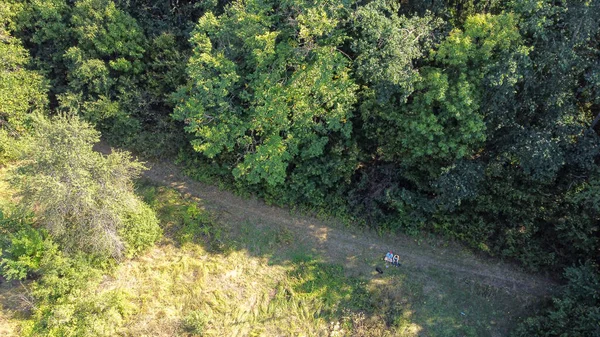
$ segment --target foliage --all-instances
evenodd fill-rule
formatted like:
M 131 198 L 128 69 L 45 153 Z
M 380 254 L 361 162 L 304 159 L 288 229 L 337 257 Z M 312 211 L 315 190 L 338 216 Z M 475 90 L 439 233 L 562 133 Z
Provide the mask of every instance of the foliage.
M 119 231 L 119 235 L 123 240 L 125 244 L 125 250 L 130 257 L 141 253 L 154 245 L 159 239 L 162 233 L 161 229 L 158 225 L 158 220 L 154 211 L 146 204 L 138 200 L 135 200 L 136 205 L 124 214 L 123 226 Z
M 479 195 L 461 209 L 457 222 L 476 224 L 488 232 L 473 246 L 482 245 L 489 247 L 493 253 L 518 259 L 530 268 L 537 269 L 546 266 L 566 266 L 597 251 L 598 235 L 593 211 L 587 207 L 576 206 L 570 199 L 588 186 L 593 186 L 597 175 L 597 159 L 600 144 L 597 134 L 589 130 L 590 116 L 586 117 L 589 96 L 579 95 L 581 83 L 587 83 L 585 74 L 590 66 L 585 50 L 593 43 L 582 37 L 600 31 L 591 16 L 598 8 L 592 5 L 586 11 L 583 4 L 573 2 L 568 13 L 562 6 L 545 3 L 521 2 L 513 7 L 521 15 L 519 28 L 524 41 L 534 48 L 528 48 L 528 55 L 508 54 L 500 57 L 498 67 L 494 66 L 484 82 L 486 89 L 484 98 L 489 140 L 478 161 L 485 166 L 485 176 L 479 185 Z M 539 26 L 549 23 L 554 22 L 540 35 Z M 455 232 L 477 233 L 467 226 Z M 585 254 L 580 240 L 576 236 L 585 237 Z M 510 69 L 508 76 L 500 75 L 502 69 Z M 572 13 L 579 13 L 577 21 L 573 21 Z M 537 6 L 539 11 L 531 12 L 531 6 Z M 547 63 L 554 58 L 562 61 Z M 495 82 L 497 90 L 490 90 Z M 450 217 L 440 214 L 446 221 Z M 548 38 L 556 42 L 549 44 Z
M 346 39 L 337 27 L 344 10 L 343 2 L 335 2 L 319 5 L 305 4 L 299 7 L 284 3 L 243 2 L 239 1 L 227 7 L 220 17 L 208 12 L 201 18 L 191 40 L 195 48 L 188 67 L 189 84 L 176 95 L 179 101 L 173 117 L 186 123 L 185 129 L 196 136 L 191 145 L 207 158 L 226 164 L 236 179 L 243 184 L 260 185 L 269 194 L 287 199 L 303 199 L 318 203 L 325 199 L 328 190 L 335 192 L 340 182 L 347 181 L 354 165 L 354 146 L 351 140 L 351 109 L 356 100 L 354 92 L 356 88 L 349 76 L 348 59 L 336 47 Z
M 30 323 L 23 331 L 25 336 L 113 336 L 123 322 L 124 318 L 134 310 L 127 300 L 126 292 L 120 291 L 96 291 L 107 263 L 90 256 L 79 254 L 69 257 L 58 251 L 43 255 L 40 268 L 41 278 L 31 285 L 31 292 L 34 308 Z
M 478 0 L 391 1 L 385 0 L 270 1 L 42 0 L 10 0 L 0 6 L 0 164 L 17 158 L 22 144 L 29 144 L 23 152 L 48 161 L 25 161 L 31 177 L 20 182 L 39 198 L 24 198 L 24 206 L 37 208 L 48 234 L 69 251 L 86 247 L 116 255 L 138 253 L 157 239 L 159 231 L 151 211 L 132 195 L 128 180 L 141 168 L 125 164 L 130 157 L 118 153 L 106 159 L 70 148 L 98 135 L 79 124 L 64 128 L 80 131 L 80 139 L 68 144 L 38 135 L 15 141 L 30 128 L 31 116 L 50 107 L 51 112 L 78 114 L 101 129 L 106 139 L 152 157 L 178 153 L 191 175 L 221 182 L 246 194 L 255 193 L 273 203 L 312 207 L 336 214 L 348 211 L 370 226 L 416 234 L 426 229 L 451 237 L 490 254 L 516 260 L 531 270 L 558 270 L 589 258 L 598 263 L 599 232 L 598 179 L 600 96 L 600 2 L 583 0 L 482 1 Z M 177 224 L 180 242 L 196 242 L 200 237 L 223 247 L 222 232 L 193 207 L 180 210 L 186 216 Z M 14 273 L 19 277 L 36 268 L 40 239 L 32 232 L 14 232 L 5 237 L 29 252 Z M 111 185 L 110 167 L 120 167 L 116 185 Z M 108 218 L 109 227 L 98 226 L 97 218 Z M 48 136 L 61 133 L 48 127 Z M 51 164 L 61 168 L 50 173 Z M 80 212 L 85 208 L 101 212 Z
M 435 168 L 442 167 L 453 161 L 474 156 L 484 144 L 486 133 L 485 117 L 480 109 L 481 99 L 483 89 L 482 80 L 493 67 L 497 57 L 515 50 L 525 53 L 519 46 L 520 36 L 513 16 L 505 14 L 500 16 L 482 15 L 472 16 L 466 20 L 463 30 L 454 29 L 431 56 L 439 67 L 425 67 L 412 102 L 406 106 L 406 118 L 398 118 L 401 136 L 392 139 L 401 139 L 400 143 L 391 143 L 397 145 L 396 150 L 409 165 L 417 162 L 420 167 L 427 167 L 426 163 L 431 163 L 429 170 L 434 177 L 439 173 Z M 395 153 L 390 146 L 387 152 Z
M 75 43 L 66 50 L 63 55 L 67 69 L 68 90 L 59 97 L 63 109 L 80 112 L 87 120 L 101 125 L 104 130 L 110 131 L 109 135 L 126 143 L 140 128 L 138 120 L 129 117 L 139 109 L 141 98 L 137 86 L 145 66 L 142 60 L 147 42 L 142 30 L 134 18 L 116 7 L 115 2 L 108 0 L 82 0 L 76 2 L 71 14 L 70 23 Z
M 30 113 L 41 112 L 45 109 L 47 102 L 45 81 L 39 73 L 27 69 L 26 67 L 30 61 L 28 52 L 22 45 L 21 41 L 13 36 L 10 31 L 15 14 L 11 5 L 3 2 L 0 7 L 0 129 L 7 130 L 11 133 L 23 132 L 27 117 Z
M 159 31 L 146 32 L 146 27 L 140 25 L 134 15 L 138 16 L 151 26 L 164 22 L 161 17 L 149 17 L 143 8 L 131 9 L 131 14 L 123 9 L 124 4 L 109 0 L 78 0 L 72 5 L 64 0 L 35 0 L 24 4 L 17 0 L 16 9 L 15 32 L 30 49 L 34 58 L 34 65 L 47 76 L 51 84 L 50 99 L 53 107 L 79 114 L 98 126 L 112 143 L 130 146 L 141 153 L 155 155 L 175 154 L 182 141 L 174 123 L 168 116 L 172 109 L 172 104 L 167 97 L 183 81 L 185 62 L 188 46 L 180 42 L 182 31 L 172 23 L 165 27 L 159 27 Z
M 49 94 L 53 106 L 54 95 L 64 92 L 66 88 L 66 68 L 64 62 L 63 55 L 69 46 L 73 38 L 68 22 L 71 12 L 71 7 L 66 0 L 33 0 L 31 1 L 10 1 L 16 10 L 15 27 L 15 33 L 29 49 L 33 59 L 33 64 L 46 76 L 50 83 Z
M 9 162 L 14 160 L 16 155 L 13 146 L 14 142 L 14 138 L 10 136 L 9 132 L 4 129 L 0 129 L 0 167 Z
M 132 309 L 123 291 L 109 291 L 99 292 L 95 290 L 101 280 L 102 275 L 110 265 L 105 259 L 79 253 L 68 256 L 61 251 L 61 247 L 55 243 L 45 230 L 36 228 L 31 216 L 22 217 L 16 213 L 6 217 L 0 217 L 0 231 L 5 239 L 1 242 L 2 254 L 0 261 L 0 273 L 9 280 L 33 279 L 33 283 L 27 283 L 27 293 L 23 297 L 23 301 L 31 312 L 21 330 L 22 336 L 112 336 L 125 317 Z
M 600 333 L 600 290 L 600 278 L 597 267 L 589 262 L 578 267 L 570 267 L 565 270 L 565 276 L 567 283 L 558 297 L 553 298 L 551 307 L 540 315 L 528 318 L 523 322 L 515 332 L 513 336 L 571 336 L 575 337 L 594 336 Z
M 421 17 L 417 16 L 409 17 L 397 14 L 400 6 L 391 2 L 379 0 L 371 2 L 358 8 L 353 14 L 349 25 L 354 31 L 355 38 L 352 43 L 352 49 L 356 56 L 353 62 L 357 74 L 357 78 L 369 86 L 373 93 L 375 102 L 371 103 L 381 105 L 399 103 L 405 103 L 407 98 L 415 89 L 415 84 L 419 79 L 419 72 L 414 63 L 424 56 L 434 37 L 434 30 L 442 24 L 440 19 L 430 16 Z M 366 121 L 375 117 L 368 115 L 363 117 Z
M 185 317 L 183 322 L 185 331 L 195 336 L 202 336 L 203 333 L 208 322 L 206 315 L 199 311 L 192 311 Z
M 40 268 L 40 261 L 46 250 L 52 249 L 52 245 L 50 241 L 46 240 L 47 236 L 40 232 L 32 228 L 28 228 L 9 235 L 9 242 L 3 253 L 4 256 L 0 262 L 2 273 L 8 280 L 16 279 L 21 280 L 34 273 Z
M 13 180 L 14 186 L 18 188 L 22 197 L 20 204 L 23 209 L 35 209 L 39 224 L 46 229 L 67 250 L 100 253 L 119 257 L 125 253 L 135 253 L 151 244 L 158 236 L 159 231 L 157 221 L 153 215 L 133 193 L 131 180 L 141 172 L 143 165 L 136 161 L 132 161 L 130 155 L 124 152 L 115 152 L 105 157 L 91 149 L 99 139 L 99 133 L 77 117 L 57 116 L 51 120 L 38 116 L 31 136 L 23 138 L 24 149 L 20 156 L 23 162 L 16 171 Z M 143 232 L 144 236 L 135 235 Z
M 514 90 L 519 68 L 505 66 L 505 62 L 526 57 L 528 49 L 524 47 L 513 14 L 498 15 L 475 15 L 467 18 L 462 29 L 456 28 L 428 54 L 428 64 L 411 71 L 402 86 L 396 86 L 396 92 L 380 87 L 382 80 L 372 83 L 362 106 L 362 131 L 367 139 L 362 143 L 366 162 L 350 201 L 360 209 L 368 209 L 377 221 L 390 223 L 388 215 L 393 214 L 392 226 L 414 231 L 415 226 L 419 229 L 436 210 L 447 214 L 466 201 L 476 198 L 480 191 L 479 185 L 484 179 L 485 164 L 472 159 L 479 157 L 490 136 L 487 120 L 491 117 L 485 104 L 488 100 L 486 92 Z M 431 35 L 437 24 L 430 19 L 429 27 L 413 19 L 418 28 L 407 27 L 404 31 L 413 35 L 396 37 L 401 41 L 413 41 L 413 46 L 398 47 L 398 53 L 407 50 L 414 54 L 413 59 L 423 58 L 425 51 L 417 43 L 419 37 L 425 46 L 433 42 Z M 415 60 L 408 58 L 403 61 L 410 68 L 414 68 Z M 459 236 L 472 234 L 458 229 Z M 372 212 L 377 208 L 384 210 Z
M 0 240 L 0 274 L 9 280 L 20 280 L 38 275 L 42 258 L 46 255 L 57 250 L 56 246 L 51 240 L 46 231 L 37 229 L 32 226 L 33 222 L 31 215 L 27 214 L 23 215 L 6 213 L 0 211 L 0 232 L 2 235 L 2 240 Z

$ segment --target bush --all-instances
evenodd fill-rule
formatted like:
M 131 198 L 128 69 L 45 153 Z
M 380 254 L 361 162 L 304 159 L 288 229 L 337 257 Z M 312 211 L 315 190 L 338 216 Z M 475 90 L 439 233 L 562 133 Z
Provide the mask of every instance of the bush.
M 33 228 L 33 220 L 30 213 L 20 214 L 16 213 L 12 214 L 0 211 L 0 274 L 9 280 L 20 280 L 37 276 L 43 256 L 48 253 L 58 249 L 48 236 L 47 231 Z
M 119 233 L 121 237 L 125 242 L 126 248 L 126 254 L 129 256 L 134 256 L 150 247 L 160 238 L 162 231 L 155 213 L 148 205 L 140 201 L 138 207 L 133 211 L 128 212 L 124 219 L 123 226 Z
M 109 266 L 106 259 L 95 257 L 90 255 L 80 254 L 70 257 L 56 251 L 51 254 L 45 254 L 41 260 L 40 267 L 41 277 L 31 285 L 31 294 L 34 305 L 30 325 L 21 333 L 25 336 L 75 336 L 79 337 L 96 336 L 114 336 L 126 317 L 134 310 L 127 299 L 127 294 L 117 290 L 102 291 L 98 288 L 104 272 Z
M 9 134 L 6 130 L 0 128 L 0 166 L 1 166 L 9 162 L 15 158 L 14 147 L 13 149 L 14 140 Z
M 38 223 L 67 251 L 80 251 L 119 258 L 124 254 L 134 254 L 149 246 L 158 238 L 160 231 L 157 220 L 150 209 L 142 203 L 134 193 L 132 180 L 144 169 L 143 163 L 133 160 L 128 152 L 115 152 L 105 157 L 101 154 L 93 151 L 92 146 L 99 141 L 100 134 L 87 123 L 74 116 L 59 115 L 51 121 L 38 115 L 35 119 L 33 134 L 20 140 L 23 149 L 19 155 L 22 164 L 16 169 L 11 180 L 12 184 L 22 197 L 20 207 L 25 210 L 35 209 Z M 119 235 L 126 235 L 125 241 Z M 138 239 L 133 236 L 142 235 Z
M 577 337 L 600 336 L 600 275 L 596 266 L 586 262 L 583 266 L 567 268 L 565 274 L 568 282 L 558 297 L 553 298 L 551 307 L 540 315 L 528 318 L 521 324 L 515 332 L 514 337 L 545 336 L 560 336 Z
M 12 216 L 6 217 L 0 212 L 0 235 L 5 239 L 0 242 L 3 253 L 0 260 L 0 272 L 9 280 L 35 279 L 31 284 L 24 300 L 28 304 L 32 315 L 21 331 L 21 336 L 114 336 L 126 317 L 133 310 L 127 299 L 127 294 L 121 291 L 99 291 L 99 286 L 102 276 L 111 265 L 111 261 L 101 257 L 78 253 L 69 257 L 61 251 L 59 245 L 53 242 L 45 230 L 33 228 L 30 216 Z
M 42 230 L 37 230 L 31 227 L 27 227 L 18 231 L 19 232 L 9 234 L 8 239 L 8 245 L 3 250 L 2 258 L 0 261 L 0 271 L 4 277 L 10 280 L 21 280 L 36 274 L 39 270 L 41 261 L 45 254 L 56 251 L 56 247 L 47 236 L 46 232 Z
M 125 317 L 133 311 L 127 300 L 127 294 L 121 291 L 110 291 L 99 294 L 81 289 L 73 298 L 62 298 L 56 302 L 43 303 L 36 312 L 34 316 L 35 320 L 25 335 L 30 336 L 60 336 L 87 337 L 114 336 L 124 321 Z

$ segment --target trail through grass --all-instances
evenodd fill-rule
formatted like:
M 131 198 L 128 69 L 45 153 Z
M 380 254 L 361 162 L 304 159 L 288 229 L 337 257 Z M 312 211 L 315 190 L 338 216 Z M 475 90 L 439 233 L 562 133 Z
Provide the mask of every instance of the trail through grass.
M 214 200 L 203 200 L 191 194 L 181 194 L 179 186 L 165 187 L 144 179 L 137 190 L 158 213 L 165 235 L 161 243 L 140 257 L 123 262 L 103 278 L 95 292 L 99 296 L 112 293 L 124 294 L 125 307 L 130 308 L 117 328 L 119 336 L 506 336 L 519 317 L 535 306 L 540 297 L 527 291 L 514 291 L 477 273 L 461 273 L 462 265 L 452 264 L 450 269 L 446 261 L 460 255 L 464 262 L 474 258 L 442 248 L 434 263 L 405 263 L 400 267 L 386 267 L 381 260 L 384 251 L 381 247 L 365 244 L 375 239 L 359 232 L 346 232 L 326 227 L 301 224 L 294 226 L 281 225 L 274 217 L 261 217 L 238 214 L 214 206 Z M 0 315 L 1 335 L 18 335 L 17 323 L 27 321 L 22 312 L 7 310 L 8 298 L 19 298 L 20 287 L 4 285 L 0 300 L 4 307 Z M 411 254 L 432 254 L 424 248 Z M 375 273 L 375 266 L 382 267 L 384 274 Z
M 266 224 L 247 222 L 233 224 L 218 222 L 218 216 L 203 210 L 201 200 L 190 196 L 184 197 L 170 188 L 153 186 L 147 183 L 139 188 L 148 202 L 156 208 L 167 233 L 164 242 L 140 258 L 124 263 L 100 286 L 104 289 L 121 289 L 128 292 L 130 300 L 138 308 L 121 329 L 122 336 L 429 336 L 504 336 L 531 302 L 494 288 L 432 268 L 426 270 L 408 267 L 387 267 L 377 261 L 363 261 L 368 266 L 380 265 L 385 274 L 352 275 L 342 264 L 327 262 L 291 232 L 276 230 Z

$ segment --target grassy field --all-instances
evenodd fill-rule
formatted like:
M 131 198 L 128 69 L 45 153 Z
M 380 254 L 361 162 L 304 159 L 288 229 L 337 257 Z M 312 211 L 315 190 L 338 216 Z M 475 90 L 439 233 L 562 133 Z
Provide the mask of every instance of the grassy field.
M 158 212 L 166 233 L 163 243 L 142 257 L 122 264 L 101 286 L 107 289 L 121 289 L 127 291 L 137 310 L 123 327 L 121 335 L 128 336 L 357 336 L 504 336 L 514 324 L 518 314 L 526 310 L 522 300 L 499 290 L 431 268 L 427 270 L 396 267 L 384 268 L 384 274 L 372 273 L 360 276 L 350 275 L 341 264 L 325 263 L 323 257 L 315 254 L 290 232 L 274 230 L 268 225 L 248 222 L 235 224 L 219 222 L 217 214 L 210 214 L 202 209 L 202 201 L 191 197 L 184 197 L 173 189 L 146 184 L 140 187 L 140 192 Z M 361 261 L 366 264 L 385 266 L 377 261 Z
M 171 187 L 157 186 L 145 181 L 138 185 L 138 191 L 159 215 L 165 234 L 160 244 L 138 258 L 124 261 L 100 282 L 95 294 L 123 293 L 129 311 L 116 330 L 120 336 L 506 336 L 521 314 L 527 311 L 532 302 L 507 292 L 437 268 L 387 267 L 379 260 L 354 261 L 370 272 L 352 273 L 341 263 L 330 262 L 296 233 L 269 224 L 250 221 L 233 223 L 220 213 L 204 210 L 203 200 L 188 195 L 184 196 Z M 0 336 L 18 335 L 18 323 L 26 321 L 17 304 L 21 287 L 4 284 L 0 292 L 0 301 L 6 307 L 0 314 Z M 383 275 L 374 271 L 376 264 L 384 269 Z

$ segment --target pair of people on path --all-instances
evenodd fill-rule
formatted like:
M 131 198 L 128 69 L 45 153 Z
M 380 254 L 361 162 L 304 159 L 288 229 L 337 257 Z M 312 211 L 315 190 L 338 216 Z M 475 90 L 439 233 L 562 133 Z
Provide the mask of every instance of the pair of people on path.
M 399 255 L 394 255 L 391 250 L 386 255 L 384 259 L 384 261 L 391 263 L 394 265 L 398 266 L 400 265 L 399 260 Z

